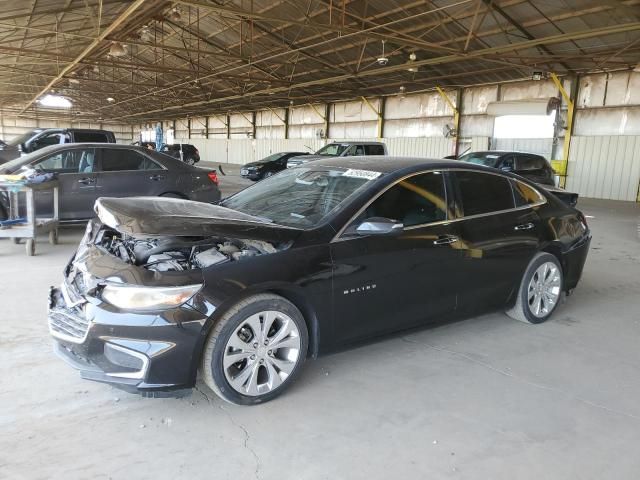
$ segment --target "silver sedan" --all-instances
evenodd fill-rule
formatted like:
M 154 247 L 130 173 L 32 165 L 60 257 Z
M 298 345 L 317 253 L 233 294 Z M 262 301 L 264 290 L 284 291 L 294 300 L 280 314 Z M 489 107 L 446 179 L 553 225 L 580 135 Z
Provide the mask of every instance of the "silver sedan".
M 135 146 L 97 143 L 82 143 L 51 146 L 11 161 L 0 166 L 0 174 L 17 174 L 32 170 L 36 173 L 55 173 L 60 184 L 60 218 L 64 221 L 84 220 L 94 216 L 93 207 L 95 200 L 100 197 L 161 196 L 180 198 L 211 203 L 221 200 L 216 170 L 208 170 L 188 165 L 165 154 Z M 51 209 L 52 199 L 43 194 L 36 201 L 36 210 L 39 215 L 45 214 Z M 0 217 L 6 216 L 6 199 L 0 198 Z

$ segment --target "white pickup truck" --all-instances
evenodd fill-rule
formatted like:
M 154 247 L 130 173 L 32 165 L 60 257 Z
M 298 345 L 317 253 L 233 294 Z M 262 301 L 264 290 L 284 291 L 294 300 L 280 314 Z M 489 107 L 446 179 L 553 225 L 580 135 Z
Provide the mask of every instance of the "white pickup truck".
M 323 147 L 314 154 L 294 157 L 290 158 L 287 162 L 287 169 L 296 166 L 312 161 L 331 157 L 362 156 L 381 155 L 388 155 L 387 145 L 382 142 L 350 141 L 344 142 L 332 142 Z

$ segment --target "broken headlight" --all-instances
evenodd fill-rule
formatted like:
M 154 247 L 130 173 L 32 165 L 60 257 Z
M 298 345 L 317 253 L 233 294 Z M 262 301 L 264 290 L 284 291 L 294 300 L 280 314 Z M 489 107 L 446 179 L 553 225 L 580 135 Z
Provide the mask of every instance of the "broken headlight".
M 102 299 L 110 304 L 122 309 L 141 311 L 163 310 L 177 307 L 185 303 L 199 291 L 202 286 L 201 284 L 176 287 L 143 287 L 111 284 L 107 284 L 102 290 L 101 295 Z

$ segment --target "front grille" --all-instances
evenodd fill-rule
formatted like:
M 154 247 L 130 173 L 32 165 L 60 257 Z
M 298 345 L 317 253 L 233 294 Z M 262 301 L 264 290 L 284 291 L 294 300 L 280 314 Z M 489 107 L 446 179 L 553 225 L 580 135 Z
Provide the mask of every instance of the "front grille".
M 71 310 L 60 308 L 54 308 L 49 311 L 48 317 L 50 333 L 55 337 L 74 343 L 83 343 L 88 333 L 90 323 L 82 313 L 75 310 Z

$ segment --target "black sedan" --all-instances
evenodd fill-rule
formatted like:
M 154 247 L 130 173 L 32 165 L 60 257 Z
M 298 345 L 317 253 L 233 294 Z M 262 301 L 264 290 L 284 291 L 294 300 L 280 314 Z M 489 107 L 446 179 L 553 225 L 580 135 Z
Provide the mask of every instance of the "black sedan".
M 515 173 L 524 177 L 535 183 L 551 186 L 555 186 L 554 177 L 555 173 L 549 162 L 543 156 L 530 153 L 511 151 L 482 151 L 478 152 L 469 152 L 457 158 L 461 161 L 485 166 Z
M 61 221 L 85 220 L 94 216 L 93 205 L 98 198 L 104 196 L 122 197 L 131 196 L 166 196 L 205 202 L 216 202 L 221 198 L 216 170 L 205 170 L 187 165 L 166 155 L 140 147 L 99 143 L 57 145 L 45 148 L 11 161 L 0 166 L 0 174 L 18 174 L 30 171 L 56 174 L 60 185 L 59 209 Z M 51 210 L 52 200 L 49 193 L 36 196 L 36 214 L 46 214 Z M 0 198 L 0 215 L 4 209 Z
M 241 176 L 254 181 L 258 181 L 271 176 L 287 168 L 287 160 L 292 157 L 307 155 L 309 153 L 301 152 L 283 152 L 270 155 L 258 161 L 245 164 L 241 169 Z
M 50 292 L 49 327 L 60 354 L 79 369 L 83 377 L 148 395 L 193 387 L 198 370 L 208 386 L 225 400 L 239 404 L 257 404 L 274 398 L 295 380 L 307 358 L 406 329 L 502 310 L 517 320 L 537 324 L 549 319 L 563 296 L 577 287 L 592 239 L 584 216 L 541 188 L 511 174 L 453 161 L 378 157 L 321 160 L 283 172 L 227 198 L 219 206 L 169 199 L 99 199 L 95 206 L 99 219 L 90 222 L 76 254 L 65 268 L 63 286 Z
M 578 194 L 555 186 L 554 171 L 549 162 L 543 157 L 539 155 L 530 153 L 509 151 L 486 151 L 482 152 L 470 152 L 459 157 L 460 161 L 502 170 L 502 171 L 511 172 L 521 176 L 533 182 L 541 185 L 548 191 L 570 206 L 575 207 L 578 201 Z

